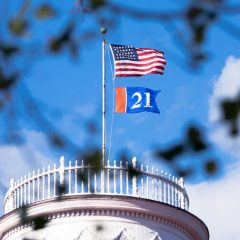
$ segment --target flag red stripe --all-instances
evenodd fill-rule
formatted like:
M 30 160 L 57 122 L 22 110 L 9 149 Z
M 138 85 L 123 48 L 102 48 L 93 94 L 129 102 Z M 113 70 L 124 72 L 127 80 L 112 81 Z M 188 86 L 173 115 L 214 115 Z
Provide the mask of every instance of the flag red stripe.
M 151 65 L 155 64 L 166 65 L 166 62 L 161 61 L 157 60 L 155 61 L 150 62 L 152 63 L 137 62 L 131 61 L 133 62 L 116 62 L 115 66 L 117 67 L 120 66 L 137 66 L 142 67 Z
M 157 58 L 163 58 L 164 60 L 164 56 L 162 54 L 154 52 L 138 52 L 137 54 L 140 59 L 142 56 L 151 56 Z
M 143 76 L 147 74 L 141 73 L 143 74 L 138 73 L 140 74 L 135 73 L 129 74 L 125 73 L 127 74 L 117 74 L 116 72 L 116 77 L 120 77 L 133 76 Z M 154 71 L 149 73 L 154 74 L 159 74 L 163 75 L 163 72 L 160 72 Z
M 139 57 L 139 61 L 144 62 L 142 61 L 155 60 L 164 60 L 162 61 L 166 60 L 163 58 L 149 57 Z
M 117 75 L 120 74 L 128 75 L 126 74 L 130 75 L 139 74 L 144 75 L 149 74 L 153 72 L 157 73 L 161 73 L 165 72 L 161 69 L 160 69 L 155 68 L 151 69 L 147 71 L 142 71 L 134 70 L 136 71 L 129 69 L 131 70 L 117 71 L 116 73 Z
M 119 71 L 133 71 L 144 72 L 149 71 L 153 69 L 165 70 L 164 69 L 164 67 L 160 66 L 152 66 L 152 67 L 140 69 L 139 68 L 135 68 L 134 67 L 132 68 L 128 68 L 120 67 L 116 70 Z

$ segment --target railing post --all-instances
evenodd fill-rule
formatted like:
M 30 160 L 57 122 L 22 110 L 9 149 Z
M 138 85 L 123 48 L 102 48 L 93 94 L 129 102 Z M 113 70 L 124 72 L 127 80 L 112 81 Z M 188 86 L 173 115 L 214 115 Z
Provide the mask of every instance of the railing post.
M 43 167 L 42 172 L 42 200 L 45 200 L 45 167 Z
M 154 186 L 155 188 L 154 183 L 155 177 L 152 176 L 151 183 L 151 191 L 152 199 L 155 200 L 155 189 Z M 154 175 L 154 167 L 152 167 L 152 175 Z
M 180 194 L 180 208 L 184 209 L 184 195 L 182 191 Z M 184 181 L 182 177 L 178 180 L 178 183 L 183 190 L 184 187 Z
M 122 170 L 122 161 L 120 161 L 120 194 L 123 194 L 123 183 Z
M 69 165 L 68 176 L 68 194 L 71 194 L 71 161 L 69 161 Z
M 176 206 L 176 189 L 175 185 L 172 189 L 173 193 L 172 192 L 173 196 L 173 206 Z M 174 184 L 175 182 L 175 178 L 173 175 L 172 180 Z
M 14 187 L 14 179 L 11 179 L 10 181 L 10 185 L 9 189 L 7 193 L 8 197 L 5 203 L 5 213 L 7 213 L 11 211 L 15 208 L 14 203 L 15 202 L 14 197 L 14 192 L 12 192 L 12 191 Z
M 30 178 L 31 176 L 29 171 L 28 178 L 28 204 L 32 203 L 31 202 L 31 183 Z
M 133 196 L 136 196 L 137 194 L 137 178 L 135 174 L 132 178 L 132 192 Z M 132 162 L 133 169 L 136 169 L 136 161 L 137 163 L 136 157 L 133 157 Z
M 40 201 L 40 169 L 38 169 L 37 178 L 37 200 Z
M 147 176 L 146 179 L 146 197 L 149 198 L 149 176 L 148 178 L 149 168 L 147 164 L 146 169 Z
M 65 157 L 61 156 L 60 161 L 60 166 L 58 172 L 59 170 L 59 182 L 62 187 L 64 184 L 64 174 L 65 170 L 64 163 L 64 158 Z
M 88 193 L 92 192 L 91 191 L 91 181 L 90 183 L 91 179 L 91 175 L 90 177 L 91 172 L 90 167 L 91 167 L 88 162 L 87 169 L 87 185 Z
M 22 182 L 23 184 L 23 179 L 21 176 L 20 181 L 20 185 L 21 183 L 20 190 L 20 207 L 24 206 L 23 205 L 23 189 Z
M 114 190 L 113 188 L 114 194 L 116 194 L 116 160 L 114 160 L 114 166 L 113 175 L 114 173 L 113 179 L 114 183 L 113 181 L 113 186 Z
M 78 163 L 76 159 L 75 162 L 75 173 L 74 171 L 75 174 L 74 179 L 75 177 L 74 181 L 75 189 L 75 195 L 78 191 L 78 187 L 77 182 L 78 184 L 77 179 L 78 181 L 77 175 L 77 171 Z
M 82 159 L 81 164 L 81 175 L 84 176 L 84 162 Z M 81 181 L 81 193 L 84 193 L 85 192 L 84 187 L 84 183 L 82 178 Z
M 32 189 L 32 202 L 35 202 L 35 171 L 33 171 L 32 176 L 33 176 Z
M 108 159 L 107 164 L 107 193 L 110 193 L 110 168 L 109 170 L 110 167 L 110 163 Z
M 156 182 L 156 200 L 158 201 L 160 199 L 159 194 L 159 184 L 160 182 L 158 177 L 159 175 L 159 170 L 157 167 L 156 172 L 157 177 Z
M 47 194 L 47 198 L 50 198 L 51 192 L 51 188 L 50 190 L 51 186 L 51 180 L 50 169 L 50 165 L 48 165 L 48 185 Z
M 103 194 L 105 191 L 105 182 L 104 171 L 105 165 L 104 164 L 106 163 L 104 163 L 101 169 L 101 193 Z
M 13 206 L 16 204 L 14 204 L 15 200 L 14 197 L 15 199 L 14 192 L 12 192 L 12 191 L 14 187 L 14 179 L 11 179 L 10 182 L 10 194 L 11 192 L 10 197 L 10 207 L 11 209 L 15 209 L 17 207 Z
M 169 200 L 168 195 L 168 183 L 165 179 L 165 203 L 168 203 L 168 198 Z M 168 173 L 166 171 L 165 173 L 165 177 L 163 178 L 167 179 L 167 177 Z
M 162 170 L 161 171 L 161 201 L 164 202 L 164 174 Z
M 54 170 L 53 175 L 53 194 L 54 198 L 56 195 L 56 164 L 54 164 L 53 167 L 53 172 Z
M 144 179 L 142 174 L 141 181 L 141 195 L 139 196 L 144 197 Z M 143 164 L 141 164 L 141 173 L 143 173 L 144 169 L 143 171 L 144 167 L 143 169 Z
M 28 176 L 24 175 L 24 202 L 23 200 L 25 206 L 27 203 L 27 188 L 26 183 L 27 185 L 26 181 L 27 183 L 27 177 Z
M 172 205 L 172 186 L 170 183 L 168 188 L 169 194 L 168 193 L 169 196 L 169 204 Z M 169 174 L 168 177 L 169 181 L 171 181 L 171 174 Z
M 19 207 L 20 205 L 20 188 L 18 187 L 17 190 L 17 202 L 16 207 Z M 18 185 L 19 186 L 20 181 L 18 178 L 17 183 L 17 187 Z

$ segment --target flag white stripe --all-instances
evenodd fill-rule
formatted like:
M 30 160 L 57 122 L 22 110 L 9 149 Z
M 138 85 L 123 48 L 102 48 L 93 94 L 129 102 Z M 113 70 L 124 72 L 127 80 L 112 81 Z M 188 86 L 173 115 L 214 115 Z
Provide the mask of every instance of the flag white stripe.
M 141 55 L 138 53 L 138 57 L 139 59 L 144 58 L 151 57 L 158 58 L 162 59 L 160 58 L 164 58 L 164 56 L 163 55 L 158 53 L 154 53 L 150 52 L 151 53 L 145 53 Z
M 156 72 L 163 73 L 164 71 L 165 70 L 159 69 L 155 68 L 157 69 L 152 69 L 148 71 L 118 71 L 117 70 L 116 75 L 135 75 L 133 74 L 141 75 L 139 74 L 145 75 L 152 72 Z
M 116 71 L 118 69 L 123 69 L 121 68 L 128 69 L 134 69 L 132 68 L 137 69 L 148 69 L 152 67 L 163 67 L 164 69 L 165 65 L 164 64 L 155 63 L 151 64 L 144 66 L 138 65 L 140 66 L 133 66 L 125 65 L 115 66 Z
M 153 53 L 160 54 L 162 56 L 165 54 L 163 52 L 152 49 L 136 49 L 137 53 Z
M 153 59 L 149 60 L 141 60 L 141 62 L 137 61 L 125 60 L 119 60 L 115 61 L 115 64 L 120 64 L 125 63 L 132 64 L 141 65 L 146 64 L 150 64 L 156 61 L 159 61 L 164 62 L 162 64 L 166 63 L 165 59 Z

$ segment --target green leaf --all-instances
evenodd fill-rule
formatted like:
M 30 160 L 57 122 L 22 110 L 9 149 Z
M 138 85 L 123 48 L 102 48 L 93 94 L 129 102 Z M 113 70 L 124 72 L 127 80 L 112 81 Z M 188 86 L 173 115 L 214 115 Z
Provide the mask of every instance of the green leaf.
M 65 143 L 63 138 L 59 135 L 55 133 L 51 135 L 50 136 L 50 140 L 52 144 L 56 147 L 61 148 L 65 147 Z
M 14 35 L 21 36 L 25 34 L 27 30 L 28 26 L 28 24 L 26 20 L 19 18 L 13 18 L 15 19 L 11 19 L 9 23 L 9 27 L 10 33 L 11 31 Z
M 85 159 L 86 163 L 92 167 L 93 169 L 93 171 L 97 172 L 101 169 L 102 155 L 101 151 L 97 149 L 93 149 L 95 150 L 90 150 L 85 154 L 84 155 L 82 158 Z
M 91 0 L 90 5 L 91 3 L 91 7 L 93 10 L 100 9 L 98 8 L 103 7 L 106 3 L 106 1 L 104 0 Z
M 187 132 L 187 140 L 192 149 L 196 152 L 202 151 L 206 149 L 207 147 L 207 146 L 203 140 L 202 137 L 201 131 L 197 128 L 194 126 L 190 126 Z
M 179 155 L 183 154 L 184 150 L 184 147 L 180 144 L 178 144 L 166 150 L 160 150 L 156 152 L 156 156 L 160 158 L 162 158 L 168 161 L 172 161 L 173 160 Z
M 0 52 L 6 57 L 10 57 L 15 54 L 19 52 L 19 48 L 17 46 L 3 43 L 4 44 L 0 43 Z
M 197 18 L 202 14 L 203 14 L 204 10 L 202 7 L 198 6 L 192 6 L 187 10 L 186 15 L 190 22 L 195 20 Z
M 49 49 L 51 52 L 56 53 L 62 50 L 62 49 L 66 44 L 70 44 L 71 42 L 71 36 L 74 29 L 74 23 L 71 22 L 58 37 L 53 38 L 51 42 L 50 41 Z
M 0 100 L 0 109 L 4 107 L 5 103 L 4 101 Z
M 176 172 L 177 176 L 185 178 L 190 177 L 193 175 L 194 171 L 192 168 L 181 169 L 179 168 L 175 170 L 177 171 Z
M 233 137 L 237 137 L 239 133 L 238 124 L 238 120 L 236 119 L 237 120 L 233 120 L 229 123 L 231 124 L 230 127 L 230 133 L 232 136 Z
M 39 19 L 44 20 L 42 19 L 47 19 L 55 16 L 56 15 L 56 11 L 54 10 L 52 6 L 45 4 L 42 5 L 36 9 L 36 11 L 35 16 Z
M 43 229 L 49 221 L 47 217 L 48 216 L 41 215 L 43 216 L 37 216 L 31 219 L 33 223 L 33 230 L 36 230 Z
M 1 70 L 0 68 L 0 91 L 3 90 L 1 91 L 7 90 L 15 84 L 18 76 L 17 74 L 12 74 L 12 75 L 7 77 Z
M 224 100 L 221 105 L 224 119 L 225 120 L 227 121 L 237 119 L 238 115 L 240 111 L 240 102 L 236 101 L 228 100 Z
M 206 25 L 202 25 L 204 24 L 196 26 L 195 26 L 193 30 L 194 34 L 194 41 L 196 44 L 200 44 L 204 41 L 205 37 L 205 35 Z
M 211 174 L 211 175 L 216 173 L 218 169 L 217 161 L 213 159 L 211 159 L 207 161 L 204 166 L 204 171 L 205 169 L 206 173 Z

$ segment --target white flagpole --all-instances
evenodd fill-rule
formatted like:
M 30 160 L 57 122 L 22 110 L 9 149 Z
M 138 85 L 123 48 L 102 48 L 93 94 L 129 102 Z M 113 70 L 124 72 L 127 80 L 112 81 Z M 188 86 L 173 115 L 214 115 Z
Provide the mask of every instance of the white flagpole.
M 107 31 L 107 29 L 105 28 L 101 28 L 102 38 L 102 166 L 104 166 L 106 162 L 106 75 L 105 56 L 105 46 L 106 42 L 104 36 L 104 35 Z

